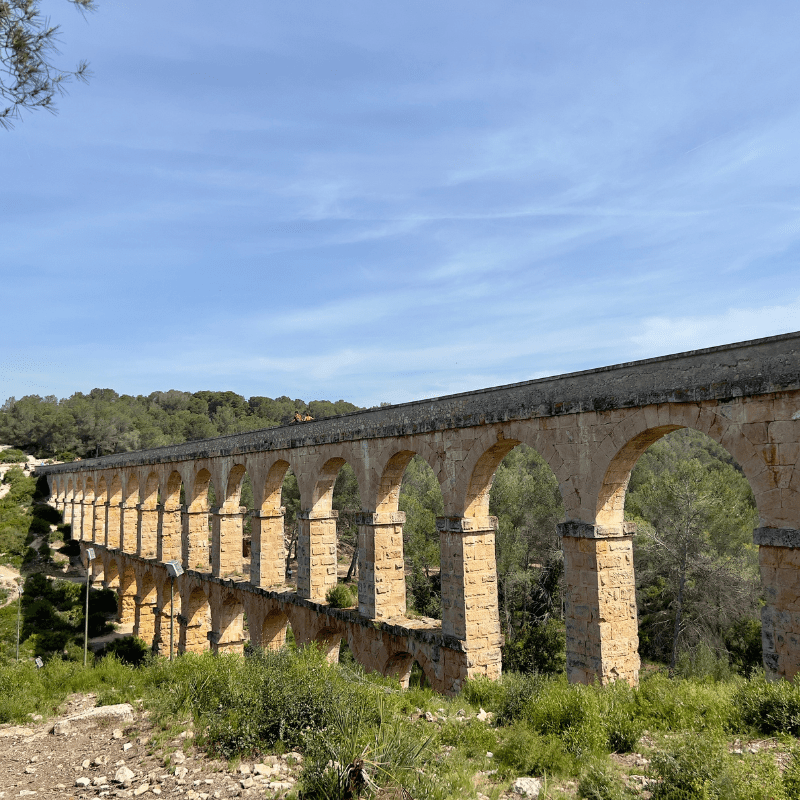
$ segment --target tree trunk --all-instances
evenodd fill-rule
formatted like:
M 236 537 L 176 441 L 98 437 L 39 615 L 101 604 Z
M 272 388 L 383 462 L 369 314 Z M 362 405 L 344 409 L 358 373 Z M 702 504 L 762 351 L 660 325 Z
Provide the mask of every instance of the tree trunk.
M 354 550 L 350 565 L 347 574 L 346 578 L 346 582 L 350 582 L 352 580 L 353 576 L 356 571 L 358 558 L 358 546 Z

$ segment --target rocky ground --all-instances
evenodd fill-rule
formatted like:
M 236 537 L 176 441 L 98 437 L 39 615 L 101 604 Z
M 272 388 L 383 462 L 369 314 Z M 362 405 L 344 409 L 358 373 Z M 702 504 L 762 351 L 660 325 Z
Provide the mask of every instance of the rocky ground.
M 207 758 L 194 747 L 191 729 L 162 742 L 160 732 L 155 732 L 146 712 L 127 705 L 95 707 L 96 697 L 90 694 L 72 696 L 59 716 L 46 722 L 34 719 L 29 725 L 0 725 L 0 798 L 34 797 L 79 800 L 100 797 L 182 797 L 188 800 L 241 797 L 282 797 L 294 786 L 303 759 L 298 753 L 266 757 L 259 761 L 238 763 L 234 766 Z

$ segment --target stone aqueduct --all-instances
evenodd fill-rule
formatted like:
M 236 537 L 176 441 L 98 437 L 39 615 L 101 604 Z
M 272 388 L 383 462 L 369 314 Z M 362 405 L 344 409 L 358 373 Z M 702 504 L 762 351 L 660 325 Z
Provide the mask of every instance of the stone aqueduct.
M 406 681 L 415 658 L 436 690 L 455 693 L 468 676 L 501 674 L 501 657 L 494 542 L 496 522 L 487 512 L 493 475 L 504 456 L 522 442 L 538 450 L 557 476 L 566 512 L 560 531 L 564 551 L 568 671 L 570 681 L 637 681 L 639 665 L 631 528 L 622 515 L 630 470 L 644 450 L 663 435 L 686 426 L 703 432 L 727 449 L 740 464 L 754 492 L 760 520 L 755 533 L 766 605 L 763 610 L 764 665 L 771 676 L 793 677 L 800 667 L 800 332 L 773 337 L 220 438 L 40 468 L 49 480 L 52 501 L 85 545 L 95 542 L 98 576 L 119 594 L 119 617 L 156 648 L 169 647 L 170 583 L 164 562 L 180 559 L 186 572 L 174 582 L 179 651 L 241 652 L 245 638 L 244 614 L 252 643 L 267 648 L 282 647 L 289 623 L 298 642 L 319 641 L 334 658 L 344 638 L 360 664 Z M 403 471 L 415 453 L 429 462 L 441 486 L 446 516 L 437 520 L 441 548 L 442 620 L 407 618 L 403 557 L 403 515 L 397 508 Z M 363 511 L 359 518 L 359 578 L 357 610 L 332 609 L 325 602 L 326 590 L 337 581 L 336 513 L 331 510 L 334 481 L 345 461 L 357 474 Z M 300 500 L 297 587 L 285 585 L 281 483 L 289 467 L 299 480 Z M 249 574 L 243 576 L 241 484 L 245 471 L 251 476 L 256 510 L 252 512 Z M 220 506 L 208 508 L 208 483 L 212 484 Z

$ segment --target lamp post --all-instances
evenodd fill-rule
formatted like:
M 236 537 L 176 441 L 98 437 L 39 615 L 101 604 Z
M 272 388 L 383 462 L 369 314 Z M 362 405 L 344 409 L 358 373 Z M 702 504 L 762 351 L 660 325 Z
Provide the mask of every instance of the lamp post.
M 18 599 L 18 610 L 17 625 L 16 648 L 16 661 L 19 662 L 20 631 L 21 623 L 21 598 L 23 593 L 23 589 L 22 584 L 18 584 L 18 591 L 19 594 Z
M 84 667 L 87 667 L 88 653 L 88 629 L 90 578 L 92 561 L 96 558 L 94 548 L 88 548 L 85 550 L 86 556 L 86 589 L 85 612 L 85 625 L 84 648 Z
M 174 628 L 174 582 L 175 578 L 183 574 L 184 571 L 180 563 L 176 560 L 172 560 L 165 563 L 169 575 L 171 580 L 170 587 L 170 662 L 173 660 Z

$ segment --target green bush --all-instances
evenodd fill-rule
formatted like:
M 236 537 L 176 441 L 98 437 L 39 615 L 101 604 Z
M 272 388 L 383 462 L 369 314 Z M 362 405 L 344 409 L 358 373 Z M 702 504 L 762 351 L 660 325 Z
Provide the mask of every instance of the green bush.
M 39 557 L 45 560 L 49 560 L 52 556 L 53 551 L 50 547 L 48 542 L 46 541 L 40 545 L 38 549 Z
M 95 657 L 96 661 L 112 656 L 122 663 L 135 667 L 142 666 L 148 660 L 150 651 L 146 643 L 142 640 L 134 636 L 126 636 L 114 640 L 97 652 Z M 92 616 L 90 614 L 90 625 Z
M 29 534 L 34 535 L 48 535 L 50 532 L 50 524 L 44 519 L 37 517 L 33 517 L 30 522 L 29 527 Z
M 800 733 L 800 682 L 781 680 L 769 682 L 762 676 L 741 685 L 732 700 L 741 715 L 741 722 L 764 734 L 785 733 L 797 737 Z
M 652 758 L 648 774 L 658 782 L 651 785 L 651 800 L 679 800 L 710 799 L 718 796 L 714 789 L 715 783 L 725 768 L 725 753 L 723 741 L 718 737 L 706 734 L 687 737 L 670 750 L 656 753 Z
M 542 736 L 525 723 L 518 723 L 511 727 L 503 742 L 494 752 L 495 761 L 505 776 L 510 777 L 517 775 L 537 775 L 568 776 L 575 773 L 576 763 L 574 755 L 568 751 L 563 742 L 556 736 Z
M 473 718 L 463 722 L 449 722 L 442 729 L 440 733 L 440 742 L 444 745 L 457 747 L 469 758 L 475 758 L 484 757 L 486 752 L 494 752 L 498 746 L 498 736 L 496 730 L 476 719 Z
M 791 753 L 789 761 L 784 771 L 783 776 L 784 791 L 788 800 L 800 800 L 800 750 L 795 746 Z
M 566 634 L 564 621 L 551 618 L 542 624 L 532 625 L 525 631 L 517 636 L 514 641 L 503 646 L 502 655 L 504 668 L 521 672 L 559 675 L 564 671 L 566 664 Z
M 93 590 L 90 594 L 90 609 L 106 615 L 116 614 L 118 610 L 118 602 L 117 595 L 112 589 Z
M 578 786 L 578 796 L 587 800 L 624 800 L 631 799 L 635 796 L 628 790 L 623 780 L 607 760 L 591 762 L 583 771 Z
M 27 460 L 27 456 L 23 451 L 13 448 L 0 451 L 0 463 L 25 463 Z
M 32 512 L 35 518 L 41 519 L 52 525 L 59 525 L 63 523 L 63 518 L 61 512 L 49 505 L 41 503 L 43 504 L 35 504 L 32 509 Z
M 330 588 L 326 594 L 326 601 L 332 608 L 348 608 L 354 605 L 357 601 L 357 596 L 355 596 L 350 586 L 346 584 L 340 583 Z

